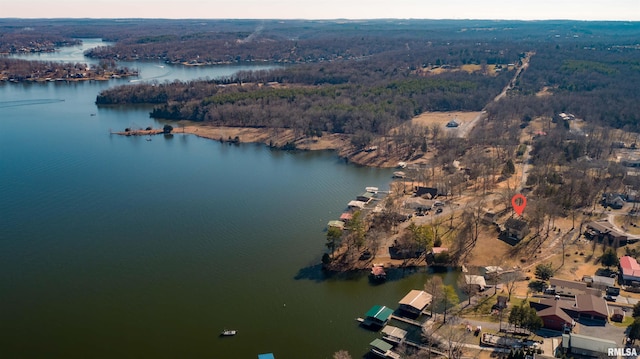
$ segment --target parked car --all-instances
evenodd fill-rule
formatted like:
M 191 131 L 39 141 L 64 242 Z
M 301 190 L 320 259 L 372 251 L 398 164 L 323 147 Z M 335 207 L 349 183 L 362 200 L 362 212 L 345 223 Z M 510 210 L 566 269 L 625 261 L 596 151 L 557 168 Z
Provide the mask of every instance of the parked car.
M 444 212 L 443 211 L 443 209 L 441 208 L 436 208 L 438 209 L 434 212 L 437 214 Z

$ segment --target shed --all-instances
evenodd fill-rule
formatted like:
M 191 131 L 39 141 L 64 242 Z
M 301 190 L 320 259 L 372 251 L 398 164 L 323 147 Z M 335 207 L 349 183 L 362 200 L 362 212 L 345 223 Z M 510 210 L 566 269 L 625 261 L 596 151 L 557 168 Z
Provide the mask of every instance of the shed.
M 411 314 L 418 315 L 431 303 L 432 299 L 432 295 L 424 291 L 418 290 L 412 290 L 399 301 L 400 309 L 407 312 Z
M 625 317 L 625 314 L 623 310 L 619 308 L 615 308 L 611 317 L 611 320 L 614 321 L 619 322 L 623 322 Z

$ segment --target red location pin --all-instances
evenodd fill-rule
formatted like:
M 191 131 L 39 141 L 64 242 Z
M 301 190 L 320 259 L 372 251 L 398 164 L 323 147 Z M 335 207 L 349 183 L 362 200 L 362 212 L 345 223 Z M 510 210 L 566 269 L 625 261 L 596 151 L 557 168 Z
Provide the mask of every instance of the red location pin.
M 522 216 L 522 212 L 523 212 L 526 206 L 526 197 L 521 194 L 517 194 L 512 197 L 512 198 L 511 202 L 514 210 L 518 215 Z

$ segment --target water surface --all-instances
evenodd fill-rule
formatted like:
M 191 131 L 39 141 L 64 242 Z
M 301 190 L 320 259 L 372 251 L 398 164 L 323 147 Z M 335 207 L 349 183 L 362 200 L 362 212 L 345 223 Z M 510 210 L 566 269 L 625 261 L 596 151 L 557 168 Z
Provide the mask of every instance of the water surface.
M 382 285 L 372 287 L 364 276 L 325 279 L 318 265 L 325 248 L 325 224 L 338 217 L 348 202 L 368 186 L 388 187 L 391 171 L 347 165 L 332 152 L 283 152 L 252 144 L 231 145 L 181 134 L 168 138 L 123 137 L 109 134 L 111 128 L 161 126 L 148 116 L 149 107 L 95 107 L 95 96 L 105 88 L 125 83 L 129 80 L 114 80 L 106 82 L 19 84 L 0 84 L 0 312 L 0 356 L 10 358 L 255 358 L 258 353 L 274 352 L 277 358 L 329 358 L 337 350 L 348 349 L 355 358 L 364 354 L 375 334 L 357 327 L 355 319 L 376 303 L 394 307 L 409 289 L 421 288 L 427 275 L 396 272 L 393 279 Z M 226 76 L 243 67 L 207 68 L 164 67 L 149 63 L 139 65 L 142 79 L 194 78 L 204 76 Z M 237 329 L 240 334 L 231 338 L 217 337 L 223 328 Z M 451 273 L 445 280 L 456 281 Z

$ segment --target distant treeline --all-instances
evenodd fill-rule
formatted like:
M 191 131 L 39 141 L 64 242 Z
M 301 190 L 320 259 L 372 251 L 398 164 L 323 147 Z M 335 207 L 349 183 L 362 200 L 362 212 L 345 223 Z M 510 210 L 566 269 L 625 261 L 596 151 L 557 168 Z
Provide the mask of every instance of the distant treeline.
M 201 81 L 127 85 L 109 89 L 101 93 L 97 99 L 97 104 L 138 103 L 160 104 L 151 113 L 152 117 L 170 119 L 188 119 L 194 121 L 204 121 L 219 125 L 249 127 L 280 127 L 297 129 L 300 133 L 315 134 L 322 131 L 353 134 L 360 132 L 382 135 L 387 133 L 390 129 L 424 111 L 450 111 L 457 110 L 478 111 L 508 83 L 513 73 L 506 72 L 493 75 L 460 71 L 447 71 L 439 75 L 422 75 L 410 66 L 382 66 L 393 64 L 393 56 L 389 62 L 380 62 L 378 58 L 358 61 L 300 65 L 271 71 L 243 72 L 232 78 L 221 81 Z
M 104 92 L 97 99 L 97 103 L 153 103 L 159 105 L 152 115 L 245 126 L 289 126 L 309 131 L 324 130 L 349 133 L 360 130 L 379 133 L 424 110 L 478 110 L 500 91 L 513 75 L 506 64 L 517 64 L 525 52 L 534 52 L 529 66 L 504 100 L 490 105 L 489 112 L 493 120 L 525 123 L 536 116 L 553 116 L 559 112 L 569 112 L 585 120 L 638 131 L 639 95 L 635 88 L 640 76 L 639 51 L 640 23 L 636 22 L 388 20 L 354 21 L 257 20 L 49 19 L 0 19 L 0 44 L 11 52 L 30 44 L 71 44 L 78 37 L 97 37 L 114 42 L 114 46 L 97 48 L 88 52 L 88 56 L 111 60 L 147 60 L 204 64 L 221 63 L 287 63 L 286 68 L 268 72 L 242 73 L 230 80 L 130 86 L 124 86 Z M 482 70 L 472 74 L 454 70 L 467 63 L 482 66 Z M 278 86 L 257 86 L 277 81 Z M 492 74 L 495 65 L 501 73 Z
M 507 119 L 518 119 L 526 122 L 538 116 L 552 118 L 561 112 L 570 113 L 590 123 L 640 132 L 640 92 L 636 90 L 640 79 L 640 44 L 626 45 L 609 38 L 609 42 L 594 44 L 540 44 L 531 60 L 530 66 L 523 74 L 508 98 L 489 107 L 494 118 Z

